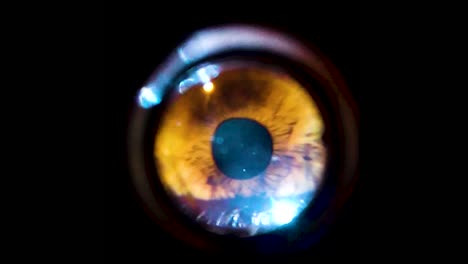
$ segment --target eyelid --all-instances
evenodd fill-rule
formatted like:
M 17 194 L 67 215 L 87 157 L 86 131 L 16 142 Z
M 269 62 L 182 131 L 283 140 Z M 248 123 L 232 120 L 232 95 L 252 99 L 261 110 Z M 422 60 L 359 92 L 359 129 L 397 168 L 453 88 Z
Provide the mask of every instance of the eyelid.
M 158 105 L 169 88 L 175 76 L 183 70 L 189 65 L 210 56 L 216 55 L 235 50 L 244 50 L 270 52 L 299 62 L 313 69 L 318 74 L 327 80 L 334 87 L 334 83 L 330 73 L 318 56 L 298 41 L 283 34 L 270 29 L 256 26 L 238 25 L 228 25 L 204 29 L 193 34 L 169 56 L 151 76 L 144 87 L 141 88 L 138 94 L 139 106 L 145 109 Z

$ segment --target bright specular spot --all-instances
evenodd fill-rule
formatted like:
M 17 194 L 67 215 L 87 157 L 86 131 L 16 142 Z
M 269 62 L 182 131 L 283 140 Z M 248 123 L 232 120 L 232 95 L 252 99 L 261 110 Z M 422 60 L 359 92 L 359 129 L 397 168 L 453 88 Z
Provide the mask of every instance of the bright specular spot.
M 200 68 L 195 71 L 186 78 L 179 82 L 178 88 L 178 92 L 182 94 L 186 92 L 190 88 L 197 85 L 203 85 L 204 92 L 210 92 L 213 90 L 214 86 L 211 80 L 215 78 L 219 75 L 221 68 L 217 65 L 211 64 Z
M 155 94 L 151 88 L 147 87 L 144 87 L 140 89 L 138 96 L 138 100 L 140 105 L 144 108 L 149 108 L 158 104 L 161 102 L 161 98 Z
M 254 214 L 252 218 L 252 223 L 255 225 L 269 227 L 272 223 L 276 225 L 285 225 L 291 223 L 294 219 L 299 213 L 302 208 L 302 204 L 296 201 L 284 200 L 277 200 L 279 201 L 272 200 L 272 208 L 268 211 Z
M 213 91 L 214 87 L 214 86 L 212 82 L 208 82 L 203 85 L 203 90 L 207 93 L 211 93 Z
M 298 212 L 298 203 L 289 201 L 285 200 L 287 201 L 273 201 L 272 210 L 271 209 L 272 215 L 272 221 L 277 224 L 280 225 L 288 224 L 289 223 L 297 216 Z

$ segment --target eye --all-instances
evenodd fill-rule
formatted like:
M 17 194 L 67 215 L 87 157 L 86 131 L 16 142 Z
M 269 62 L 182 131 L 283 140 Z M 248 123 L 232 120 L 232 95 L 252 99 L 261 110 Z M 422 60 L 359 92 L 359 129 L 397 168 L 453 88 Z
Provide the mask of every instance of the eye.
M 209 64 L 192 70 L 179 81 L 168 100 L 168 106 L 163 114 L 155 137 L 154 158 L 162 183 L 179 207 L 183 208 L 188 215 L 211 231 L 221 234 L 255 235 L 287 224 L 310 203 L 321 182 L 326 158 L 326 149 L 322 140 L 324 126 L 321 114 L 313 99 L 295 79 L 276 68 L 258 63 L 224 59 L 223 63 Z
M 356 166 L 357 156 L 357 130 L 353 113 L 342 92 L 343 83 L 334 79 L 332 72 L 316 54 L 286 35 L 266 29 L 246 26 L 227 26 L 200 31 L 183 43 L 155 72 L 138 92 L 130 130 L 129 158 L 135 185 L 145 205 L 159 223 L 188 240 L 200 240 L 201 236 L 255 237 L 288 230 L 303 228 L 302 232 L 311 232 L 318 224 L 325 211 L 334 206 L 331 201 L 337 198 L 338 186 L 351 179 Z M 348 181 L 344 186 L 351 188 Z

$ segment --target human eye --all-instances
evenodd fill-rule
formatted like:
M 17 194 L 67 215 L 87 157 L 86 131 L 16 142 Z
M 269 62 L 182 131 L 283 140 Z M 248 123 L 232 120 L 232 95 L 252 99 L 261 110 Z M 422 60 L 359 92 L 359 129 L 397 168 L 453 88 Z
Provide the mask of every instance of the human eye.
M 221 234 L 229 233 L 247 235 L 253 235 L 271 230 L 289 222 L 308 205 L 321 182 L 326 158 L 326 148 L 322 140 L 324 129 L 322 117 L 314 101 L 299 83 L 285 73 L 260 63 L 228 60 L 224 62 L 208 64 L 192 71 L 178 83 L 179 90 L 169 104 L 162 118 L 155 140 L 154 157 L 162 183 L 179 204 L 184 206 L 186 212 L 208 229 Z M 211 77 L 203 80 L 201 72 L 211 72 Z
M 198 226 L 210 233 L 238 237 L 254 237 L 286 228 L 316 205 L 319 194 L 324 192 L 327 182 L 337 180 L 330 174 L 338 172 L 332 167 L 355 153 L 356 146 L 348 142 L 357 138 L 352 115 L 342 109 L 343 97 L 338 93 L 336 101 L 324 99 L 338 92 L 334 79 L 319 57 L 292 39 L 280 33 L 260 28 L 244 26 L 227 26 L 200 31 L 178 47 L 165 63 L 161 65 L 138 92 L 133 122 L 130 128 L 130 146 L 129 157 L 136 186 L 146 203 L 158 216 L 159 221 L 166 216 L 160 211 L 171 210 L 176 216 L 179 212 L 192 227 Z M 347 130 L 346 140 L 341 132 L 345 126 Z M 350 144 L 343 152 L 341 144 Z M 158 202 L 154 197 L 162 197 Z M 339 123 L 345 119 L 348 123 Z

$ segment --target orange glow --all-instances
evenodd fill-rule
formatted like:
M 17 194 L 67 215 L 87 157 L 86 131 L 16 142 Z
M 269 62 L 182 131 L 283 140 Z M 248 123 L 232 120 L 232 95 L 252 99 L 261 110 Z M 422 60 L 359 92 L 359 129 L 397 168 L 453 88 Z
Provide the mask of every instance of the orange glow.
M 203 89 L 206 93 L 210 93 L 213 92 L 214 88 L 214 86 L 212 82 L 208 82 L 203 85 Z
M 237 195 L 247 197 L 262 193 L 276 197 L 285 197 L 315 190 L 322 177 L 326 158 L 326 150 L 322 142 L 324 124 L 320 112 L 312 98 L 299 83 L 287 75 L 259 68 L 243 68 L 223 72 L 215 79 L 201 87 L 205 93 L 210 93 L 210 97 L 205 96 L 196 89 L 189 90 L 175 99 L 165 112 L 155 142 L 154 153 L 161 179 L 166 188 L 178 196 L 185 195 L 204 200 L 231 198 Z M 243 117 L 253 119 L 264 125 L 272 134 L 274 151 L 271 163 L 262 177 L 256 177 L 246 180 L 227 179 L 216 167 L 211 156 L 211 138 L 218 124 L 224 120 L 233 117 Z

